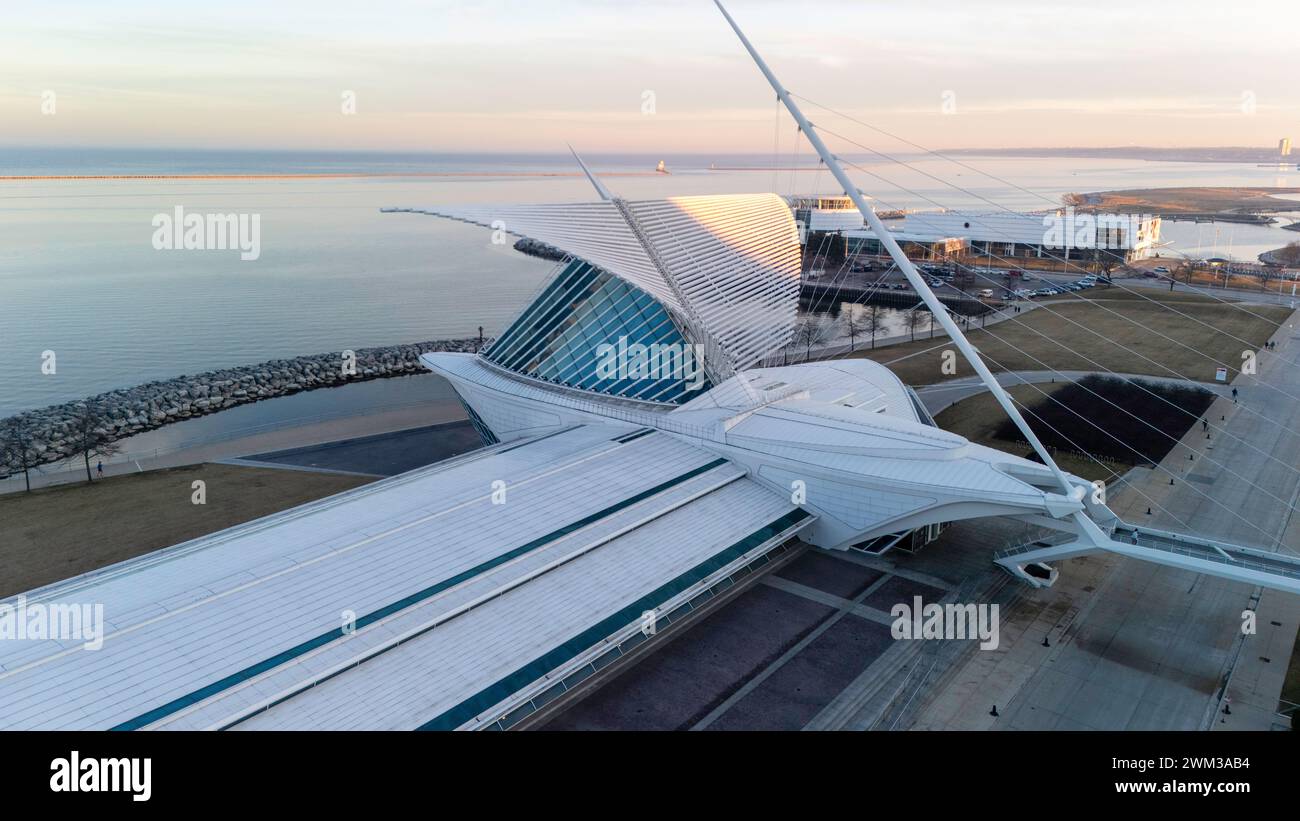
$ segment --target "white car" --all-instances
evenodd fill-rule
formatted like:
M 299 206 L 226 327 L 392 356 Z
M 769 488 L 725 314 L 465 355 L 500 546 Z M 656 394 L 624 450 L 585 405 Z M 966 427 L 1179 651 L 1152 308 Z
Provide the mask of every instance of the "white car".
M 1169 274 L 1169 269 L 1164 266 L 1158 266 L 1153 269 L 1153 272 L 1159 274 Z

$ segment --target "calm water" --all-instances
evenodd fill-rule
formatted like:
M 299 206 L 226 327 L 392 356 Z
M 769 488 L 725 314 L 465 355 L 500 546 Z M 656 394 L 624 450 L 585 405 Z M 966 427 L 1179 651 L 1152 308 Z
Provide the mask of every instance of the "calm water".
M 490 231 L 419 215 L 378 213 L 381 207 L 458 202 L 590 201 L 592 190 L 573 170 L 567 157 L 26 150 L 0 150 L 0 175 L 367 172 L 404 175 L 452 172 L 463 176 L 244 180 L 0 180 L 0 416 L 159 378 L 292 355 L 474 334 L 479 326 L 492 335 L 525 303 L 552 266 L 490 242 Z M 1300 174 L 1240 165 L 1051 159 L 963 159 L 1029 191 L 1022 191 L 934 158 L 917 160 L 917 167 L 973 193 L 954 191 L 908 168 L 862 162 L 893 185 L 858 171 L 860 183 L 885 208 L 945 206 L 994 210 L 982 197 L 1016 210 L 1054 205 L 1062 192 L 1173 185 L 1300 185 Z M 724 170 L 772 164 L 772 157 L 665 156 L 672 176 L 646 174 L 661 157 L 592 156 L 587 159 L 601 172 L 629 172 L 606 180 L 611 189 L 628 198 L 762 191 L 804 195 L 837 193 L 825 170 Z M 261 215 L 261 258 L 242 262 L 234 251 L 159 251 L 152 248 L 153 218 L 180 205 L 190 212 L 249 212 Z M 1165 236 L 1181 249 L 1248 259 L 1297 237 L 1278 228 L 1166 223 Z M 57 373 L 41 374 L 41 356 L 48 349 L 57 355 Z

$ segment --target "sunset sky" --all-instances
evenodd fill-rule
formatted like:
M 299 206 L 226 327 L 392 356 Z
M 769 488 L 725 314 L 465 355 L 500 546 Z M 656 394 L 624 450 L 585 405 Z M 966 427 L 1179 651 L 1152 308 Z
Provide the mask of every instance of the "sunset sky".
M 570 141 L 592 151 L 772 151 L 776 126 L 774 98 L 717 11 L 705 0 L 630 3 L 595 0 L 436 2 L 405 0 L 181 3 L 139 0 L 5 2 L 0 45 L 0 144 L 552 152 Z M 1282 3 L 1170 2 L 781 2 L 733 0 L 728 7 L 790 89 L 930 147 L 1274 145 L 1286 133 L 1300 139 L 1299 15 Z M 870 133 L 809 107 L 812 120 L 880 145 Z M 356 115 L 341 113 L 344 91 L 355 92 Z M 55 114 L 42 114 L 42 99 L 53 99 Z

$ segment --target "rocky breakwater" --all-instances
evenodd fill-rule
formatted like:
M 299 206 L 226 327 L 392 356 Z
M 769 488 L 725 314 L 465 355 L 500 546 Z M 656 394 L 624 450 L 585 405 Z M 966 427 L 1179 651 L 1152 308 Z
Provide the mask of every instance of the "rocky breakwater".
M 114 440 L 162 427 L 167 424 L 266 399 L 354 382 L 428 372 L 419 362 L 420 354 L 431 351 L 475 352 L 481 344 L 477 338 L 435 341 L 355 350 L 355 362 L 342 351 L 277 360 L 168 379 L 112 391 L 81 400 L 29 411 L 0 421 L 0 426 L 17 423 L 25 428 L 42 465 L 78 455 L 72 434 L 82 406 L 87 406 L 101 423 L 96 433 Z M 19 469 L 18 460 L 0 457 L 0 478 Z
M 545 243 L 529 238 L 521 238 L 513 245 L 514 249 L 524 254 L 552 261 L 560 261 L 568 257 L 565 252 Z

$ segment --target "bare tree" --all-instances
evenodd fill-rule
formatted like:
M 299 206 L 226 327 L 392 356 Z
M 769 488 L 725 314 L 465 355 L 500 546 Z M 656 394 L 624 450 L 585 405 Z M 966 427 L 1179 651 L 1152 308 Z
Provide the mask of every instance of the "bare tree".
M 871 347 L 874 351 L 876 334 L 882 329 L 884 323 L 880 318 L 878 312 L 878 306 L 874 305 L 870 305 L 870 313 L 864 317 L 864 331 L 870 334 L 871 340 Z
M 792 343 L 805 347 L 805 361 L 809 361 L 811 357 L 811 350 L 813 346 L 825 341 L 828 335 L 828 329 L 819 317 L 809 315 L 801 318 L 795 326 Z
M 850 304 L 848 309 L 843 316 L 843 322 L 845 330 L 850 339 L 850 352 L 856 351 L 856 340 L 857 336 L 865 332 L 862 319 L 858 314 L 856 304 Z
M 908 312 L 907 319 L 907 323 L 911 336 L 911 340 L 915 341 L 916 330 L 922 326 L 930 315 L 929 311 L 918 305 L 914 307 Z
M 849 310 L 844 316 L 844 323 L 845 331 L 849 335 L 851 344 L 851 351 L 856 350 L 856 337 L 870 333 L 872 346 L 874 348 L 875 335 L 878 329 L 878 319 L 876 306 L 871 306 L 869 311 L 860 312 L 859 309 L 863 307 L 852 303 Z
M 1097 272 L 1102 276 L 1102 284 L 1109 287 L 1111 277 L 1113 272 L 1124 264 L 1124 259 L 1122 255 L 1111 252 L 1102 251 L 1096 261 L 1096 266 Z
M 0 467 L 7 465 L 16 466 L 23 473 L 27 492 L 31 491 L 30 480 L 30 471 L 39 465 L 41 454 L 36 448 L 36 441 L 29 426 L 25 425 L 16 418 L 12 418 L 5 421 L 0 428 Z
M 108 423 L 106 417 L 88 405 L 82 404 L 77 407 L 69 437 L 75 451 L 83 455 L 88 482 L 93 482 L 90 465 L 91 456 L 103 458 L 119 452 L 121 448 L 120 444 L 114 440 L 108 429 Z

